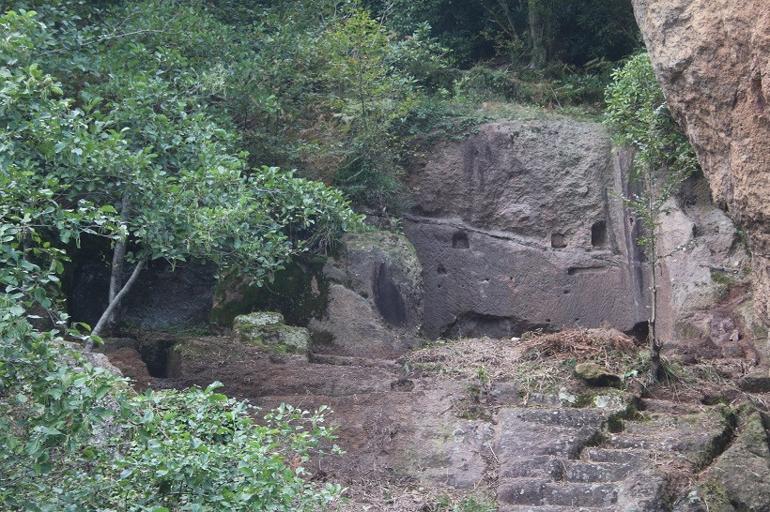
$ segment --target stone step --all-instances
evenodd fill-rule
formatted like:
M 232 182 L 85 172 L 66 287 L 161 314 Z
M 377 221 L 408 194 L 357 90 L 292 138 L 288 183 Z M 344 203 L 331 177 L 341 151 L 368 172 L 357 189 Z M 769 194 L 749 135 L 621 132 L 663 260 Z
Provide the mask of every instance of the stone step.
M 552 409 L 537 413 L 538 409 L 504 408 L 498 412 L 498 437 L 495 449 L 496 454 L 499 460 L 520 459 L 547 455 L 568 458 L 576 458 L 584 446 L 594 441 L 599 434 L 599 428 L 595 424 L 578 428 L 568 427 L 536 421 L 528 421 L 528 419 L 540 419 L 546 421 L 553 421 Z
M 394 360 L 384 359 L 374 359 L 361 357 L 345 356 L 314 352 L 308 353 L 308 359 L 310 363 L 337 366 L 345 366 L 368 367 L 379 368 L 392 371 L 396 373 L 400 372 L 401 368 Z
M 632 462 L 625 463 L 607 462 L 591 462 L 576 460 L 570 460 L 549 456 L 537 456 L 529 458 L 522 458 L 502 460 L 499 469 L 499 477 L 503 479 L 524 478 L 537 478 L 578 483 L 616 482 L 622 480 L 639 465 Z
M 516 458 L 505 458 L 500 460 L 499 476 L 502 479 L 517 478 L 535 478 L 552 479 L 556 480 L 561 478 L 563 461 L 561 459 L 551 456 L 544 455 L 539 456 Z
M 509 505 L 552 505 L 576 507 L 606 507 L 616 503 L 618 495 L 618 489 L 616 485 L 608 483 L 572 483 L 552 482 L 544 479 L 534 478 L 504 479 L 498 486 L 498 501 Z
M 586 461 L 595 462 L 624 463 L 632 463 L 640 462 L 649 458 L 651 454 L 645 450 L 629 449 L 615 449 L 591 447 L 585 449 L 582 453 L 582 459 Z
M 672 415 L 691 414 L 695 414 L 703 412 L 709 408 L 703 405 L 666 400 L 652 399 L 642 399 L 641 409 L 645 412 Z
M 580 428 L 589 427 L 597 429 L 601 427 L 603 423 L 607 418 L 607 412 L 601 409 L 548 408 L 521 408 L 516 410 L 513 416 L 521 421 L 572 428 Z
M 565 481 L 572 482 L 586 483 L 609 482 L 615 482 L 623 480 L 639 466 L 633 461 L 621 463 L 619 462 L 591 462 L 574 460 L 563 461 L 562 477 Z
M 497 512 L 614 512 L 615 508 L 597 507 L 585 507 L 563 506 L 555 506 L 547 505 L 543 506 L 533 505 L 502 505 L 497 508 Z
M 658 450 L 665 449 L 666 444 L 659 439 L 651 439 L 645 436 L 624 433 L 622 434 L 612 434 L 606 439 L 605 446 L 609 448 L 622 449 L 647 450 Z
M 566 458 L 576 458 L 583 448 L 594 440 L 599 432 L 592 428 L 576 429 L 525 422 L 500 421 L 498 425 L 499 434 L 495 449 L 498 459 L 502 461 L 510 459 L 523 459 L 538 456 L 554 456 Z

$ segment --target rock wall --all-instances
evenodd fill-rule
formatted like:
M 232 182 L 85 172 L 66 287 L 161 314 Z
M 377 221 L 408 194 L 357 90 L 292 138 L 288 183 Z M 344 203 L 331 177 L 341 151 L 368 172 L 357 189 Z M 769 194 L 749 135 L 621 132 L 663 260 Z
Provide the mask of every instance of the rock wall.
M 756 354 L 751 347 L 753 336 L 751 329 L 751 295 L 748 291 L 750 267 L 745 241 L 729 217 L 712 202 L 708 183 L 703 176 L 694 176 L 684 183 L 680 192 L 668 202 L 658 235 L 662 274 L 659 280 L 659 331 L 664 340 L 675 341 L 682 345 L 691 345 L 693 356 L 699 357 L 745 357 L 754 358 Z
M 613 147 L 605 128 L 598 124 L 569 120 L 505 121 L 485 125 L 464 141 L 439 143 L 409 172 L 408 181 L 416 207 L 405 219 L 405 228 L 422 262 L 425 289 L 423 333 L 428 336 L 513 336 L 534 328 L 597 327 L 606 325 L 643 335 L 648 317 L 648 267 L 637 244 L 638 227 L 631 213 L 625 209 L 620 196 L 633 193 L 629 172 L 632 154 Z M 659 280 L 659 329 L 665 341 L 696 345 L 696 353 L 716 356 L 751 356 L 745 342 L 751 338 L 750 302 L 745 291 L 747 256 L 745 244 L 730 218 L 712 202 L 706 178 L 699 176 L 691 178 L 670 202 L 658 236 L 663 265 Z
M 628 160 L 624 153 L 613 155 L 610 138 L 600 124 L 565 120 L 497 122 L 481 126 L 478 133 L 461 142 L 444 142 L 433 149 L 426 160 L 413 167 L 407 179 L 416 206 L 405 222 L 406 233 L 415 246 L 424 269 L 425 307 L 423 330 L 427 336 L 513 336 L 534 328 L 596 327 L 606 323 L 627 332 L 646 320 L 645 281 L 633 240 L 634 220 L 628 217 L 619 196 L 623 193 Z
M 213 266 L 196 263 L 180 263 L 174 268 L 164 261 L 150 262 L 120 306 L 120 326 L 130 330 L 182 330 L 204 327 L 208 324 L 216 280 Z M 104 253 L 94 250 L 76 258 L 72 266 L 70 281 L 66 287 L 69 313 L 73 319 L 95 325 L 107 305 L 109 282 L 109 263 Z M 126 270 L 127 275 L 131 269 L 130 265 Z
M 697 152 L 715 199 L 748 233 L 753 263 L 753 280 L 757 320 L 761 325 L 754 332 L 759 336 L 767 336 L 766 327 L 770 321 L 770 181 L 770 113 L 767 103 L 770 98 L 770 11 L 766 0 L 633 0 L 635 12 L 656 71 L 672 110 L 686 131 Z

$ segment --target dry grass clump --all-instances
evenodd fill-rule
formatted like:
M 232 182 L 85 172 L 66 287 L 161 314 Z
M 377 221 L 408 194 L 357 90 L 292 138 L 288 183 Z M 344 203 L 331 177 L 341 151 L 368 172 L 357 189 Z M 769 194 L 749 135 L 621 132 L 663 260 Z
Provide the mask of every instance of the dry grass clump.
M 484 368 L 488 374 L 491 380 L 507 380 L 505 377 L 513 373 L 521 356 L 521 349 L 517 343 L 508 339 L 494 339 L 486 338 L 471 338 L 452 341 L 441 340 L 431 346 L 408 354 L 400 362 L 410 369 L 422 375 L 432 375 L 445 376 L 462 379 L 472 379 L 477 377 L 480 368 Z
M 441 375 L 459 379 L 476 380 L 481 373 L 491 382 L 513 381 L 520 385 L 523 392 L 554 392 L 573 380 L 574 365 L 584 362 L 594 362 L 621 376 L 640 368 L 640 352 L 634 340 L 616 329 L 572 329 L 554 333 L 544 334 L 537 332 L 526 334 L 519 340 L 480 338 L 440 342 L 433 346 L 409 354 L 401 361 L 406 367 L 422 375 Z
M 593 362 L 601 365 L 612 371 L 619 371 L 625 369 L 638 352 L 638 348 L 634 339 L 614 329 L 598 328 L 600 329 L 573 329 L 561 331 L 556 333 L 531 336 L 525 336 L 521 343 L 522 361 L 537 361 L 548 360 L 555 361 L 572 360 L 576 363 L 587 362 Z

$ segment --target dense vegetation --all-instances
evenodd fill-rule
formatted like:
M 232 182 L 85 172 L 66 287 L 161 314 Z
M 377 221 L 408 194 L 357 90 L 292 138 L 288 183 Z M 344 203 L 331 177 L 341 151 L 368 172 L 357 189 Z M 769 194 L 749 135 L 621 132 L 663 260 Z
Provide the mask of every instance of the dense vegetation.
M 554 109 L 578 105 L 595 113 L 613 65 L 639 45 L 628 1 L 577 0 L 566 7 L 550 0 L 294 1 L 283 2 L 18 0 L 4 3 L 0 17 L 0 302 L 0 507 L 11 510 L 313 510 L 336 499 L 340 487 L 307 482 L 302 467 L 331 436 L 320 415 L 282 408 L 264 426 L 253 423 L 249 406 L 207 389 L 137 395 L 120 379 L 93 365 L 80 348 L 97 340 L 88 327 L 68 320 L 59 283 L 66 265 L 86 237 L 109 240 L 112 281 L 108 293 L 114 307 L 149 261 L 209 261 L 225 272 L 232 267 L 260 282 L 302 252 L 325 252 L 345 230 L 359 228 L 362 219 L 350 206 L 379 214 L 395 212 L 403 202 L 399 177 L 416 144 L 481 121 L 478 103 L 518 101 Z M 115 309 L 108 309 L 95 331 L 107 330 Z

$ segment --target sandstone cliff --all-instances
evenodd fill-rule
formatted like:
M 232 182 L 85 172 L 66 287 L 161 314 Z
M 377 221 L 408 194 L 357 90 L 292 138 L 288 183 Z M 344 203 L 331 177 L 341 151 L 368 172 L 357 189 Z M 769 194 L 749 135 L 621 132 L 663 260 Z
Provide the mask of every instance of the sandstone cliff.
M 770 96 L 770 12 L 766 0 L 634 0 L 635 11 L 658 77 L 662 84 L 672 111 L 685 129 L 698 154 L 701 165 L 709 180 L 714 198 L 748 234 L 752 256 L 756 319 L 760 326 L 754 332 L 764 339 L 770 316 L 770 166 L 770 111 L 767 102 Z

